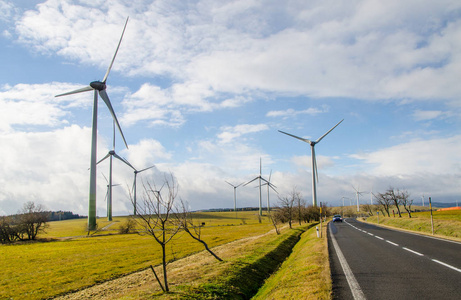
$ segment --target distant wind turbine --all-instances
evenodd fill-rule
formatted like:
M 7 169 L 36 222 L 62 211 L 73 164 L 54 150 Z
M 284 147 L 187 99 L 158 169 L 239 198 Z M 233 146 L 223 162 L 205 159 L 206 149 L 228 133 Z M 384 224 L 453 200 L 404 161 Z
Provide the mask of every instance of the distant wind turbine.
M 262 216 L 262 190 L 261 192 L 262 182 L 260 181 L 264 181 L 267 182 L 267 180 L 262 177 L 262 162 L 260 157 L 260 171 L 259 176 L 258 176 L 251 180 L 245 183 L 243 186 L 245 186 L 252 182 L 256 180 L 259 180 L 259 216 Z
M 360 210 L 359 203 L 359 199 L 360 195 L 361 195 L 366 192 L 362 191 L 361 193 L 360 189 L 360 185 L 357 189 L 353 186 L 352 186 L 356 193 L 357 203 L 357 212 L 361 211 Z
M 120 186 L 120 184 L 113 184 L 111 183 L 111 179 L 108 181 L 106 177 L 102 174 L 107 183 L 107 190 L 106 192 L 105 199 L 107 207 L 107 213 L 108 221 L 112 221 L 112 210 L 111 203 L 109 203 L 112 187 L 116 186 Z
M 135 217 L 137 214 L 137 202 L 136 197 L 137 183 L 137 174 L 152 168 L 156 165 L 153 165 L 151 166 L 141 170 L 137 170 L 133 167 L 132 167 L 134 171 L 134 180 L 132 190 L 133 188 L 133 199 L 134 211 L 133 213 Z
M 57 97 L 79 93 L 94 90 L 93 114 L 92 119 L 92 137 L 91 148 L 90 171 L 90 183 L 89 200 L 88 223 L 88 230 L 96 230 L 96 177 L 97 143 L 97 123 L 98 101 L 98 93 L 104 101 L 110 112 L 114 121 L 116 124 L 126 146 L 128 149 L 128 146 L 109 98 L 106 92 L 106 82 L 112 67 L 121 43 L 129 19 L 127 18 L 116 50 L 111 62 L 102 81 L 92 81 L 89 86 L 65 93 L 57 95 L 55 96 Z
M 310 144 L 311 148 L 312 170 L 312 190 L 313 206 L 317 206 L 316 184 L 316 180 L 318 183 L 318 176 L 316 160 L 314 147 L 317 144 L 328 134 L 340 124 L 344 119 L 343 119 L 339 122 L 333 127 L 318 139 L 319 140 L 314 141 L 296 136 L 279 130 L 282 133 L 290 136 L 300 140 L 309 144 Z
M 112 158 L 114 157 L 118 159 L 130 167 L 133 168 L 133 166 L 127 161 L 115 153 L 115 122 L 113 122 L 113 148 L 106 155 L 106 156 L 96 163 L 98 164 L 105 160 L 105 159 L 109 158 L 110 162 L 109 173 L 108 190 L 107 199 L 108 203 L 107 208 L 108 206 L 108 221 L 112 221 L 112 172 L 113 169 L 112 164 Z
M 262 184 L 263 186 L 266 185 L 267 187 L 267 212 L 270 212 L 270 200 L 269 202 L 270 189 L 268 188 L 272 188 L 278 195 L 277 189 L 276 191 L 276 186 L 274 185 L 270 182 L 271 178 L 272 169 L 270 172 L 269 178 L 267 182 Z
M 244 183 L 237 184 L 239 185 L 234 185 L 228 182 L 228 181 L 224 181 L 233 187 L 234 193 L 234 210 L 237 216 L 236 203 L 236 189 Z

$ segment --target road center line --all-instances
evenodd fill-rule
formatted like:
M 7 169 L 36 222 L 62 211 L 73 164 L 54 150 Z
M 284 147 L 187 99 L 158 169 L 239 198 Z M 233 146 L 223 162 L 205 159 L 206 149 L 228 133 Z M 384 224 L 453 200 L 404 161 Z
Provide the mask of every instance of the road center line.
M 461 269 L 459 269 L 455 267 L 440 261 L 436 260 L 437 259 L 433 259 L 431 260 L 442 265 L 449 268 L 459 272 L 461 273 Z
M 376 236 L 375 237 L 381 240 L 383 240 L 385 239 L 379 236 L 374 235 Z
M 410 252 L 420 256 L 424 256 L 424 254 L 418 252 L 405 247 L 402 247 L 403 249 Z
M 391 241 L 387 240 L 385 240 L 386 242 L 391 244 L 395 246 L 399 246 L 399 245 Z
M 331 231 L 331 225 L 330 228 L 330 234 L 333 245 L 334 248 L 339 260 L 344 273 L 352 293 L 354 299 L 357 300 L 365 300 L 366 298 L 361 289 L 360 286 L 357 281 L 346 260 L 335 238 L 333 233 Z

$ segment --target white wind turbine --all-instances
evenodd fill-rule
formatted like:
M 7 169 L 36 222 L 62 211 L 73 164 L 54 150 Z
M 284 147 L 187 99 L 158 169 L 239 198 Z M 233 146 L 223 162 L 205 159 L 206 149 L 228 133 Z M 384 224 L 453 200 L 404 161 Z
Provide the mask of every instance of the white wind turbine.
M 317 206 L 316 184 L 316 181 L 318 181 L 318 176 L 316 160 L 314 147 L 317 144 L 328 134 L 340 124 L 344 119 L 343 119 L 339 122 L 333 127 L 318 139 L 319 140 L 314 141 L 296 136 L 279 130 L 282 133 L 290 136 L 300 140 L 309 144 L 310 144 L 311 148 L 312 170 L 312 190 L 313 206 Z
M 243 186 L 245 186 L 252 182 L 256 180 L 259 180 L 259 216 L 262 216 L 262 190 L 261 192 L 262 182 L 260 181 L 264 181 L 267 182 L 267 180 L 262 177 L 262 166 L 261 157 L 260 160 L 260 171 L 259 176 L 255 177 L 255 178 L 245 183 Z
M 105 160 L 105 159 L 109 158 L 110 163 L 109 172 L 108 191 L 106 196 L 107 198 L 108 217 L 108 221 L 112 221 L 112 186 L 116 186 L 112 184 L 112 169 L 113 171 L 112 163 L 113 157 L 114 157 L 121 161 L 130 167 L 134 169 L 132 165 L 125 159 L 116 154 L 115 149 L 115 122 L 113 122 L 113 148 L 106 155 L 106 156 L 96 163 L 98 164 Z
M 360 185 L 357 189 L 353 186 L 352 186 L 356 193 L 357 203 L 357 212 L 361 211 L 360 210 L 359 203 L 359 199 L 360 195 L 361 195 L 366 192 L 362 191 L 360 191 Z
M 88 230 L 96 230 L 96 177 L 97 143 L 97 123 L 98 101 L 98 94 L 102 98 L 109 110 L 116 124 L 126 146 L 128 149 L 128 146 L 116 116 L 109 98 L 106 92 L 106 82 L 118 51 L 129 19 L 127 18 L 117 47 L 114 55 L 102 81 L 94 81 L 89 84 L 89 86 L 65 93 L 57 95 L 56 97 L 74 94 L 94 90 L 93 114 L 92 119 L 92 137 L 91 148 L 90 171 L 90 183 L 89 200 L 88 223 Z
M 131 167 L 133 168 L 134 172 L 134 180 L 132 190 L 133 188 L 133 201 L 134 209 L 133 213 L 135 217 L 137 214 L 137 202 L 136 197 L 137 183 L 137 174 L 152 168 L 156 165 L 153 165 L 151 166 L 141 170 L 136 170 L 132 165 Z
M 234 210 L 237 216 L 236 203 L 236 189 L 244 183 L 237 184 L 239 185 L 234 185 L 227 181 L 224 181 L 233 187 L 234 193 Z
M 120 186 L 120 184 L 112 184 L 111 180 L 108 181 L 106 177 L 102 174 L 104 178 L 107 183 L 107 189 L 106 193 L 105 198 L 107 209 L 107 213 L 108 221 L 112 221 L 112 209 L 111 204 L 113 203 L 109 203 L 109 199 L 112 188 L 112 187 L 116 186 Z
M 269 213 L 270 209 L 270 199 L 269 201 L 270 189 L 268 188 L 272 188 L 278 195 L 277 189 L 276 191 L 276 186 L 274 185 L 270 182 L 271 178 L 271 175 L 272 171 L 271 169 L 269 178 L 267 182 L 262 184 L 263 186 L 266 185 L 267 187 L 267 210 Z

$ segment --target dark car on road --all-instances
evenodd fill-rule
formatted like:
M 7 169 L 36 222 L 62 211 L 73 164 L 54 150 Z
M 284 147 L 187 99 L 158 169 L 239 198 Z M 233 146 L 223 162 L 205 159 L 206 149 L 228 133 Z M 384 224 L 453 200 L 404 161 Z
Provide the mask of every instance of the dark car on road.
M 343 220 L 341 216 L 342 215 L 334 215 L 333 218 L 333 222 L 342 222 Z

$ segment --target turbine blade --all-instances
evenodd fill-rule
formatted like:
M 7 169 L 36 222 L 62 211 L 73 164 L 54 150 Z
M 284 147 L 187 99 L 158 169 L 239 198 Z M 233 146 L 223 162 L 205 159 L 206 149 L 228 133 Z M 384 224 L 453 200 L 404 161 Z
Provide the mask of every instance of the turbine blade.
M 108 181 L 104 174 L 102 172 L 102 175 L 106 181 L 108 185 Z
M 67 95 L 75 94 L 84 92 L 88 91 L 92 91 L 94 89 L 90 86 L 88 86 L 83 88 L 82 88 L 72 91 L 57 95 L 54 97 L 59 97 Z
M 110 156 L 110 154 L 109 152 L 106 156 L 96 163 L 98 164 L 106 159 Z
M 272 170 L 271 168 L 269 179 L 268 181 L 270 182 L 272 171 Z
M 305 139 L 291 134 L 284 132 L 280 130 L 277 130 L 282 133 L 290 136 L 305 142 L 310 144 L 312 142 L 308 139 Z
M 99 93 L 101 97 L 104 101 L 110 112 L 116 124 L 124 142 L 126 146 L 127 149 L 128 147 L 127 143 L 126 141 L 119 123 L 115 113 L 108 96 L 105 90 L 100 90 Z
M 327 132 L 316 141 L 316 143 L 318 143 L 328 134 L 341 123 L 344 119 L 343 119 L 339 122 Z
M 276 187 L 271 184 L 269 184 L 269 187 L 273 190 L 278 194 L 278 191 L 274 188 Z
M 236 188 L 242 185 L 244 182 L 240 183 L 240 184 L 236 186 Z
M 126 160 L 115 153 L 114 152 L 114 157 L 115 157 L 121 161 L 123 162 L 130 167 L 135 170 L 135 168 Z
M 232 187 L 236 187 L 234 185 L 225 180 L 225 182 L 232 186 Z
M 139 173 L 145 171 L 154 167 L 156 166 L 154 165 L 153 165 L 149 167 L 141 170 L 137 172 Z
M 244 184 L 243 186 L 245 186 L 254 181 L 260 178 L 258 177 L 257 177 L 253 179 Z
M 105 83 L 108 77 L 112 67 L 117 54 L 121 43 L 123 38 L 124 33 L 129 19 L 129 17 L 127 17 L 124 28 L 122 32 L 121 37 L 120 39 L 117 47 L 112 60 L 110 64 L 102 81 L 104 83 Z
M 113 149 L 111 150 L 115 150 L 115 123 L 113 120 Z

